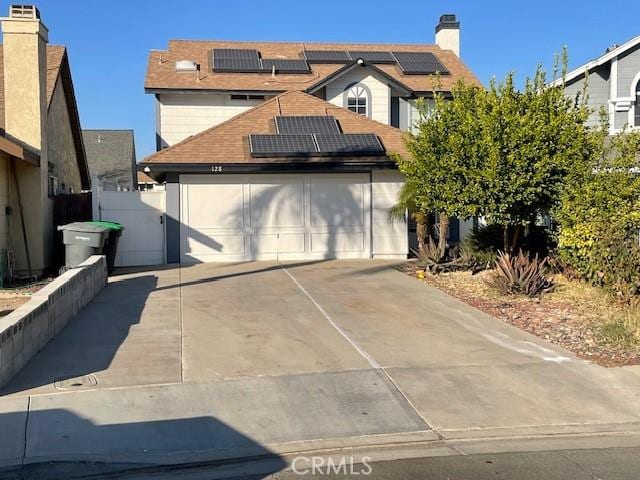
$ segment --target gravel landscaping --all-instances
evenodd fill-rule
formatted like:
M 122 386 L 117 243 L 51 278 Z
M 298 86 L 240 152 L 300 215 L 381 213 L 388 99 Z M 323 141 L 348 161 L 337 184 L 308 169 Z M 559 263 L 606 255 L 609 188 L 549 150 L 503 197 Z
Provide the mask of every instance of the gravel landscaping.
M 579 357 L 607 367 L 640 364 L 640 347 L 637 341 L 616 341 L 606 334 L 606 327 L 617 312 L 623 312 L 620 308 L 611 302 L 600 290 L 575 281 L 569 281 L 561 275 L 556 275 L 553 279 L 557 286 L 554 291 L 539 298 L 530 298 L 518 295 L 505 296 L 486 283 L 487 277 L 493 274 L 490 270 L 473 275 L 469 272 L 456 272 L 433 275 L 427 272 L 423 278 L 416 278 L 416 262 L 409 262 L 401 267 L 401 271 L 493 316 L 571 351 Z

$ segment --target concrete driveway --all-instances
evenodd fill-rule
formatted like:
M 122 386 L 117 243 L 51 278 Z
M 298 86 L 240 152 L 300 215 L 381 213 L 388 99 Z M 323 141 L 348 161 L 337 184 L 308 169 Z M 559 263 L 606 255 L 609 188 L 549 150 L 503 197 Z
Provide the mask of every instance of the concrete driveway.
M 384 443 L 388 441 L 463 441 L 467 439 L 636 431 L 640 420 L 640 379 L 634 368 L 606 369 L 589 364 L 566 352 L 484 314 L 395 270 L 391 261 L 328 261 L 284 264 L 270 263 L 211 264 L 121 274 L 112 278 L 108 287 L 8 385 L 0 402 L 0 427 L 17 433 L 20 441 L 0 446 L 5 463 L 17 460 L 31 462 L 64 457 L 144 462 L 175 461 L 177 452 L 189 452 L 189 459 L 205 459 L 341 445 Z

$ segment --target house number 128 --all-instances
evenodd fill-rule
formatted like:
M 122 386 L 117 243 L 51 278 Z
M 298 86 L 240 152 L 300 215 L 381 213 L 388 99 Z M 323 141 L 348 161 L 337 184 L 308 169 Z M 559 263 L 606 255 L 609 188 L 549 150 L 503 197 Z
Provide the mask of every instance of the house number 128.
M 214 173 L 219 173 L 223 171 L 223 167 L 218 165 L 218 166 L 215 165 L 211 167 L 211 171 Z

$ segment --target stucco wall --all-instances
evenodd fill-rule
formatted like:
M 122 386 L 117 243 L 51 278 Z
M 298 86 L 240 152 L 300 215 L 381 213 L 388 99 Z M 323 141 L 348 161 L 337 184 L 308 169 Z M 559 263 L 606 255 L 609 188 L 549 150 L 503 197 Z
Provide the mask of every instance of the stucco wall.
M 357 68 L 345 74 L 326 86 L 326 100 L 340 107 L 346 107 L 344 96 L 345 89 L 355 83 L 359 83 L 367 87 L 371 93 L 370 118 L 379 122 L 386 124 L 390 124 L 390 119 L 391 91 L 388 85 L 381 80 L 370 74 L 370 70 L 363 68 Z
M 160 138 L 161 147 L 171 146 L 190 136 L 198 133 L 233 117 L 263 102 L 263 100 L 232 100 L 229 94 L 204 94 L 166 94 L 158 95 L 157 106 L 157 133 Z
M 374 258 L 406 258 L 408 253 L 408 231 L 407 224 L 404 220 L 392 219 L 389 214 L 390 210 L 397 202 L 398 194 L 404 183 L 404 177 L 398 171 L 372 171 L 372 253 Z
M 54 165 L 53 174 L 58 180 L 59 193 L 69 193 L 71 187 L 74 193 L 78 193 L 82 190 L 81 179 L 80 175 L 67 105 L 62 84 L 58 79 L 49 107 L 47 123 L 48 161 Z

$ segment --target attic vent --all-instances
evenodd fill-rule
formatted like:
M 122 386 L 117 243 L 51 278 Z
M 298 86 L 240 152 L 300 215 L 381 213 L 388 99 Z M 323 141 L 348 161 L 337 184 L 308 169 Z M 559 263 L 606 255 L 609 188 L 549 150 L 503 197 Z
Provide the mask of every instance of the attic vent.
M 9 17 L 12 18 L 35 19 L 39 19 L 40 15 L 39 10 L 33 5 L 12 4 L 10 7 Z
M 605 52 L 606 53 L 608 53 L 614 50 L 620 46 L 617 44 L 613 44 L 607 48 Z
M 176 61 L 175 65 L 176 71 L 177 72 L 194 72 L 198 70 L 198 65 L 196 62 L 189 60 L 182 60 L 180 61 Z

